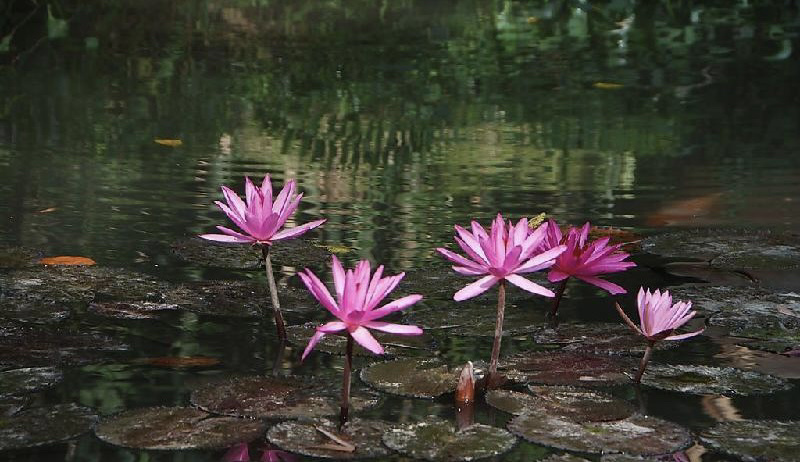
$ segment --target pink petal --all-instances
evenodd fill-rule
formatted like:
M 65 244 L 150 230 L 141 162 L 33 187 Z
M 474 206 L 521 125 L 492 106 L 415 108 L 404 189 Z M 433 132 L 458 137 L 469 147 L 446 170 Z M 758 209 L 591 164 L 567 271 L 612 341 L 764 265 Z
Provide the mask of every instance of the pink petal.
M 463 275 L 470 276 L 480 276 L 488 274 L 488 271 L 485 269 L 475 269 L 459 266 L 452 266 L 452 269 L 456 272 Z
M 376 354 L 384 354 L 384 349 L 364 326 L 360 326 L 353 330 L 350 334 L 355 341 L 368 350 Z
M 249 208 L 253 208 L 254 207 L 260 209 L 262 204 L 261 203 L 259 193 L 256 189 L 255 185 L 252 182 L 249 177 L 245 176 L 245 191 L 246 201 Z
M 221 462 L 249 462 L 250 460 L 248 444 L 243 442 L 231 447 L 222 457 Z
M 449 250 L 444 248 L 437 248 L 436 251 L 443 255 L 446 258 L 456 264 L 462 266 L 475 269 L 485 270 L 485 266 L 468 259 Z
M 317 328 L 317 331 L 322 332 L 326 334 L 330 334 L 340 332 L 347 329 L 347 324 L 343 322 L 339 321 L 333 321 L 325 324 Z
M 385 305 L 380 308 L 367 313 L 365 317 L 368 321 L 371 321 L 385 316 L 393 312 L 402 310 L 416 303 L 424 297 L 418 294 L 412 294 L 393 301 Z
M 562 271 L 555 269 L 551 269 L 548 273 L 548 280 L 551 282 L 558 282 L 566 279 L 570 277 L 571 275 Z
M 596 286 L 600 288 L 605 290 L 614 295 L 619 294 L 623 294 L 627 292 L 624 288 L 618 285 L 602 279 L 596 277 L 577 275 L 575 277 L 588 283 Z
M 232 210 L 225 204 L 220 201 L 215 201 L 215 203 L 226 215 L 234 224 L 247 233 L 252 233 L 247 223 L 236 213 Z
M 332 255 L 332 270 L 336 294 L 339 301 L 342 302 L 344 293 L 345 283 L 345 271 L 341 263 L 336 255 Z
M 363 326 L 373 329 L 379 330 L 385 332 L 402 335 L 420 335 L 424 332 L 422 329 L 416 326 L 395 324 L 384 322 L 367 322 Z
M 311 293 L 319 302 L 335 316 L 341 319 L 343 315 L 337 304 L 332 297 L 326 286 L 321 282 L 317 276 L 308 269 L 306 269 L 304 274 L 301 270 L 298 275 Z
M 679 340 L 692 337 L 698 335 L 704 331 L 705 329 L 703 328 L 699 330 L 694 332 L 676 335 L 669 336 L 664 339 L 665 340 Z
M 242 238 L 234 236 L 229 235 L 217 234 L 203 234 L 198 236 L 204 239 L 218 242 L 231 243 L 251 243 L 255 241 L 254 239 L 250 238 Z
M 284 229 L 273 235 L 272 240 L 275 241 L 295 238 L 296 237 L 301 235 L 308 231 L 317 227 L 323 224 L 327 219 L 322 219 L 311 222 L 292 228 Z
M 269 174 L 265 174 L 264 178 L 261 185 L 261 193 L 263 197 L 264 202 L 263 207 L 267 210 L 272 210 L 272 190 L 271 179 Z
M 247 208 L 245 204 L 241 199 L 236 193 L 226 186 L 221 187 L 223 195 L 231 209 L 235 212 L 244 220 L 246 216 L 246 212 Z
M 522 289 L 535 294 L 542 295 L 548 297 L 554 297 L 555 294 L 550 290 L 543 287 L 526 279 L 521 276 L 514 274 L 512 274 L 505 277 L 506 280 L 511 283 Z
M 314 335 L 310 338 L 309 342 L 302 355 L 301 360 L 304 360 L 313 349 L 316 345 L 326 334 L 317 330 Z
M 559 245 L 541 253 L 531 258 L 518 268 L 515 272 L 523 272 L 523 273 L 536 271 L 550 267 L 555 263 L 555 259 L 566 250 L 566 246 L 562 245 Z
M 461 301 L 469 299 L 481 294 L 486 291 L 498 282 L 498 278 L 492 275 L 488 275 L 466 286 L 457 292 L 454 296 L 454 300 Z

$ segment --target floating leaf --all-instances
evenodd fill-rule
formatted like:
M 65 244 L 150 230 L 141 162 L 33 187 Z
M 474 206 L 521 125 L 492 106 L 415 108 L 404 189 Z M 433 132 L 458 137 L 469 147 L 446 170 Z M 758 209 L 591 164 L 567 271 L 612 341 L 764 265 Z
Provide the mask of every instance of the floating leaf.
M 510 450 L 516 442 L 516 438 L 505 430 L 481 424 L 474 424 L 461 430 L 456 429 L 453 424 L 438 419 L 430 416 L 426 421 L 394 428 L 386 432 L 383 437 L 383 441 L 388 447 L 411 457 L 433 461 L 468 461 L 495 456 L 502 454 Z
M 339 389 L 333 385 L 324 385 L 307 383 L 296 378 L 258 377 L 241 377 L 217 383 L 209 383 L 193 391 L 191 398 L 192 404 L 206 411 L 218 414 L 233 416 L 255 418 L 309 418 L 334 415 L 338 414 L 340 402 Z M 355 394 L 351 396 L 350 404 L 351 410 L 357 411 L 374 406 L 379 402 L 375 396 Z
M 53 367 L 36 367 L 34 368 L 28 368 L 14 369 L 0 372 L 0 397 L 5 397 L 9 395 L 25 394 L 34 392 L 49 388 L 60 382 L 63 378 L 63 374 L 60 370 Z
M 687 393 L 701 394 L 748 395 L 766 394 L 790 388 L 790 384 L 784 380 L 776 377 L 751 371 L 745 371 L 733 368 L 720 368 L 707 366 L 685 365 L 672 365 L 650 364 L 642 378 L 642 383 L 656 388 Z
M 255 281 L 208 281 L 182 284 L 177 287 L 166 292 L 164 298 L 168 303 L 175 304 L 188 311 L 210 315 L 240 317 L 260 317 L 267 313 L 271 313 L 271 302 L 266 284 Z M 312 301 L 307 291 L 288 286 L 279 288 L 282 311 L 287 312 L 318 312 L 320 308 Z
M 419 398 L 432 398 L 455 391 L 461 371 L 460 367 L 451 368 L 440 360 L 435 359 L 402 359 L 377 363 L 362 369 L 360 377 L 362 381 L 377 389 L 388 393 Z
M 242 441 L 250 441 L 262 435 L 265 429 L 265 424 L 257 420 L 248 420 L 231 417 L 215 416 L 194 408 L 182 407 L 154 407 L 131 410 L 108 418 L 98 424 L 95 430 L 96 436 L 104 442 L 118 446 L 140 449 L 157 450 L 215 449 L 225 448 Z
M 262 254 L 259 246 L 223 244 L 213 242 L 199 238 L 191 238 L 178 241 L 172 245 L 173 252 L 179 257 L 188 262 L 208 267 L 240 269 L 260 269 L 263 265 Z M 300 238 L 288 240 L 282 240 L 271 246 L 270 253 L 273 265 L 282 265 L 300 267 L 325 265 L 330 259 L 330 253 L 324 249 L 314 245 L 310 240 Z
M 127 345 L 104 335 L 92 332 L 86 328 L 76 332 L 65 331 L 61 329 L 54 329 L 43 326 L 34 326 L 18 323 L 8 323 L 0 327 L 0 363 L 22 366 L 46 366 L 56 363 L 66 365 L 83 365 L 103 361 L 104 355 L 110 353 L 128 349 Z
M 425 334 L 417 336 L 400 336 L 375 331 L 374 336 L 385 348 L 385 355 L 392 356 L 404 356 L 427 353 L 434 349 L 433 341 L 430 335 Z M 311 337 L 321 323 L 308 323 L 302 325 L 286 326 L 287 340 L 294 345 L 305 347 Z M 331 354 L 344 355 L 348 338 L 343 335 L 326 335 L 317 345 L 315 349 Z M 354 355 L 374 357 L 373 353 L 356 344 L 353 350 Z
M 309 422 L 283 422 L 271 427 L 267 433 L 267 441 L 285 450 L 313 457 L 341 459 L 352 459 L 386 457 L 391 452 L 381 444 L 381 436 L 392 427 L 388 422 L 355 418 L 347 422 L 341 432 L 333 422 L 325 420 L 316 420 Z M 348 443 L 355 447 L 352 451 L 335 448 L 339 445 L 330 436 Z
M 534 340 L 538 343 L 548 343 L 564 345 L 565 350 L 601 354 L 631 354 L 639 356 L 644 353 L 646 343 L 642 337 L 632 332 L 630 328 L 621 323 L 596 323 L 590 324 L 562 323 L 555 327 L 542 327 L 533 334 Z M 663 350 L 676 347 L 678 342 L 658 342 L 655 350 Z
M 73 404 L 62 404 L 49 408 L 32 408 L 11 416 L 0 417 L 0 450 L 21 449 L 51 444 L 71 439 L 89 431 L 96 421 L 97 417 L 89 409 Z
M 89 305 L 89 311 L 102 316 L 120 319 L 152 319 L 157 317 L 160 312 L 177 310 L 180 307 L 176 304 L 145 302 L 134 302 L 128 303 L 112 302 L 106 303 L 93 303 Z
M 636 455 L 649 455 L 671 453 L 682 449 L 690 445 L 692 440 L 688 430 L 676 424 L 653 417 L 637 415 L 621 420 L 606 422 L 598 422 L 576 423 L 566 418 L 549 415 L 522 414 L 512 419 L 508 426 L 511 432 L 531 442 L 566 450 L 590 453 L 609 453 L 620 452 Z
M 769 461 L 795 461 L 800 460 L 800 421 L 752 420 L 722 422 L 702 432 L 699 437 L 703 444 L 722 452 L 736 457 L 746 462 Z
M 59 210 L 55 207 L 50 207 L 45 209 L 39 210 L 36 213 L 42 214 L 49 213 Z
M 170 368 L 184 368 L 207 367 L 215 366 L 220 364 L 220 360 L 216 358 L 200 356 L 188 357 L 161 357 L 143 358 L 136 360 L 136 363 L 154 366 Z
M 493 390 L 488 392 L 486 396 L 487 403 L 506 412 L 517 415 L 525 413 L 554 415 L 563 417 L 576 422 L 618 420 L 631 416 L 634 410 L 631 405 L 610 395 L 592 390 L 560 386 L 529 386 L 534 395 L 506 390 Z
M 624 85 L 616 83 L 606 82 L 597 82 L 592 85 L 593 88 L 607 90 L 614 90 L 619 89 L 624 87 Z
M 626 373 L 631 371 L 635 366 L 635 361 L 625 358 L 595 355 L 578 352 L 550 352 L 548 353 L 537 353 L 521 355 L 502 361 L 499 367 L 510 380 L 526 383 L 530 382 L 551 385 L 576 385 L 581 386 L 625 384 L 631 380 Z
M 96 262 L 88 257 L 74 256 L 57 256 L 55 257 L 48 257 L 38 260 L 39 263 L 44 265 L 59 266 L 91 266 L 96 264 Z
M 172 147 L 178 147 L 182 145 L 183 144 L 182 140 L 178 139 L 154 139 L 154 142 L 160 145 Z
M 12 416 L 24 409 L 30 404 L 30 397 L 24 396 L 9 395 L 7 396 L 0 397 L 0 418 Z
M 35 264 L 38 256 L 38 252 L 34 250 L 20 247 L 10 247 L 0 246 L 0 269 L 14 269 L 32 266 Z

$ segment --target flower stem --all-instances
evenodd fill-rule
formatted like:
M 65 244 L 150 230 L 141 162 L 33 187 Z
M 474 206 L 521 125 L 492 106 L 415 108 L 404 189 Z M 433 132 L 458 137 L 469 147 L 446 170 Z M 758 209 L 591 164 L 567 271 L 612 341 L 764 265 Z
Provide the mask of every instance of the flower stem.
M 565 291 L 566 285 L 569 278 L 567 278 L 562 281 L 557 290 L 554 300 L 553 307 L 550 313 L 551 317 L 555 318 L 557 315 L 561 300 Z
M 341 429 L 348 420 L 349 414 L 349 403 L 351 383 L 352 358 L 353 354 L 353 338 L 348 333 L 347 338 L 345 361 L 343 373 L 342 398 L 339 423 Z
M 274 276 L 270 254 L 270 245 L 262 245 L 262 254 L 265 261 L 266 274 L 272 305 L 278 338 L 282 340 L 286 339 L 285 322 L 281 311 L 280 302 L 278 296 L 277 287 Z
M 497 369 L 503 332 L 504 315 L 505 305 L 505 280 L 503 279 L 499 281 L 498 295 L 497 316 L 494 340 L 491 356 L 487 384 L 487 386 L 491 388 L 491 384 L 497 381 Z
M 640 383 L 642 376 L 651 357 L 655 342 L 651 341 L 648 341 L 648 344 L 641 360 L 640 365 L 634 380 L 635 383 Z

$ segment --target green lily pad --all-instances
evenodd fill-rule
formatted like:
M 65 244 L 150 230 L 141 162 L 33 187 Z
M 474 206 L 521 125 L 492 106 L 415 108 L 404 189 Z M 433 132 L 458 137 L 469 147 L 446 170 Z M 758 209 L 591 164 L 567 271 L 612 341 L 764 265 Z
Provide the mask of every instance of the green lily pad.
M 705 445 L 719 451 L 736 457 L 747 462 L 776 461 L 800 461 L 800 421 L 752 420 L 722 422 L 700 433 L 700 441 Z
M 487 403 L 501 410 L 516 415 L 526 413 L 555 415 L 564 417 L 577 422 L 618 420 L 631 416 L 634 411 L 633 407 L 626 402 L 610 395 L 592 390 L 573 387 L 559 386 L 528 386 L 534 394 L 523 393 L 507 390 L 491 390 L 486 395 Z
M 107 302 L 103 303 L 94 303 L 90 304 L 88 310 L 96 315 L 118 319 L 127 319 L 136 320 L 157 318 L 160 313 L 178 310 L 179 308 L 177 304 L 146 302 Z
M 408 456 L 431 461 L 468 461 L 500 455 L 510 450 L 516 444 L 516 438 L 506 430 L 481 424 L 474 424 L 463 429 L 456 429 L 453 424 L 434 418 L 430 418 L 422 422 L 396 427 L 386 432 L 383 437 L 383 441 L 386 446 Z
M 209 267 L 256 270 L 263 267 L 262 251 L 260 247 L 246 244 L 226 244 L 214 242 L 195 237 L 178 241 L 172 245 L 173 252 L 180 258 L 188 262 L 202 266 Z M 273 265 L 281 265 L 298 267 L 317 266 L 330 260 L 330 254 L 324 246 L 316 245 L 311 241 L 303 238 L 280 241 L 274 244 L 270 250 Z
M 98 418 L 87 408 L 72 404 L 63 404 L 48 408 L 32 408 L 11 416 L 0 417 L 0 450 L 21 449 L 51 444 L 71 439 L 89 431 Z
M 635 361 L 627 358 L 602 355 L 596 355 L 579 352 L 548 352 L 519 355 L 500 362 L 499 369 L 511 380 L 522 383 L 530 382 L 548 385 L 606 386 L 630 382 L 630 378 L 626 374 L 635 368 Z
M 644 353 L 646 346 L 646 341 L 625 325 L 620 323 L 602 323 L 586 324 L 564 323 L 554 327 L 542 327 L 533 334 L 534 340 L 539 343 L 563 344 L 566 351 L 576 351 L 599 354 L 630 354 L 639 356 Z M 658 342 L 655 350 L 664 350 L 676 347 L 678 342 Z
M 264 434 L 266 426 L 262 421 L 212 415 L 197 409 L 186 407 L 152 407 L 127 411 L 103 420 L 95 429 L 96 436 L 103 441 L 113 445 L 138 449 L 161 450 L 209 449 L 225 448 L 242 441 L 250 441 Z
M 8 395 L 14 395 L 32 393 L 51 387 L 60 382 L 63 378 L 63 374 L 60 370 L 53 367 L 38 367 L 36 368 L 25 368 L 8 370 L 0 373 L 0 397 L 5 397 Z
M 175 304 L 188 311 L 210 315 L 241 317 L 257 317 L 262 316 L 266 313 L 271 316 L 272 310 L 272 304 L 266 283 L 261 283 L 254 281 L 207 281 L 182 284 L 166 293 L 165 300 L 170 303 Z M 288 286 L 279 286 L 279 295 L 282 312 L 312 312 L 320 310 L 316 301 L 312 301 L 307 291 Z
M 106 356 L 111 353 L 127 350 L 129 346 L 102 334 L 96 333 L 86 329 L 80 329 L 74 331 L 20 323 L 7 323 L 0 325 L 0 362 L 20 367 L 39 366 L 48 366 L 54 363 L 69 365 L 85 365 L 104 361 Z
M 426 354 L 434 350 L 434 342 L 430 335 L 425 334 L 416 336 L 403 336 L 380 332 L 374 332 L 374 337 L 384 347 L 385 355 L 398 357 L 403 356 Z M 287 326 L 286 330 L 288 342 L 304 348 L 320 323 L 314 322 L 301 325 Z M 314 348 L 329 354 L 344 355 L 348 338 L 343 335 L 326 335 Z M 372 357 L 376 355 L 355 343 L 353 351 L 353 355 Z
M 494 337 L 497 316 L 496 307 L 496 301 L 492 303 L 459 302 L 452 301 L 448 302 L 426 302 L 428 308 L 416 309 L 410 312 L 406 318 L 406 322 L 417 325 L 424 329 L 437 332 L 441 331 L 446 335 Z M 527 306 L 522 307 L 507 303 L 504 314 L 503 335 L 510 336 L 533 332 L 545 323 L 545 308 L 538 309 Z
M 433 398 L 455 391 L 463 365 L 459 367 L 450 367 L 437 358 L 430 359 L 401 359 L 377 363 L 362 369 L 360 376 L 362 381 L 374 388 L 387 393 L 418 398 Z
M 284 450 L 312 457 L 340 459 L 353 459 L 386 457 L 392 452 L 382 444 L 381 439 L 382 435 L 391 428 L 392 424 L 383 421 L 356 419 L 347 422 L 341 432 L 333 422 L 323 419 L 310 422 L 299 422 L 289 421 L 280 423 L 270 428 L 266 435 L 268 441 Z M 333 434 L 356 447 L 353 451 L 331 449 L 333 441 L 319 429 Z
M 512 419 L 508 426 L 511 432 L 531 442 L 561 449 L 589 453 L 610 453 L 619 452 L 635 455 L 648 455 L 672 453 L 690 445 L 692 440 L 688 430 L 676 424 L 653 417 L 638 415 L 634 415 L 626 419 L 608 422 L 596 422 L 576 423 L 566 418 L 550 415 L 522 414 Z
M 642 378 L 642 383 L 652 387 L 666 390 L 697 394 L 748 395 L 766 394 L 790 388 L 791 384 L 780 378 L 752 371 L 746 371 L 734 368 L 720 368 L 707 366 L 687 365 L 664 365 L 650 363 L 647 368 Z
M 224 415 L 253 418 L 311 418 L 338 414 L 340 406 L 339 388 L 333 384 L 327 386 L 308 383 L 296 378 L 258 377 L 240 377 L 217 383 L 209 383 L 193 391 L 191 397 L 192 404 L 208 412 Z M 351 397 L 350 404 L 352 411 L 358 411 L 377 405 L 378 398 L 371 395 L 354 393 Z

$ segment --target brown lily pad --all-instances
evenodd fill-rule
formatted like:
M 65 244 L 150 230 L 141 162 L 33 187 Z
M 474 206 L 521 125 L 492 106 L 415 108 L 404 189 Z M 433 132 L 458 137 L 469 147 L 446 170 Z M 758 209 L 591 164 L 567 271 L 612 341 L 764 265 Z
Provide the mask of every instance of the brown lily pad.
M 136 320 L 145 319 L 153 319 L 158 317 L 159 313 L 178 310 L 179 308 L 177 304 L 146 302 L 106 302 L 104 303 L 93 303 L 89 305 L 89 311 L 98 315 L 111 318 Z
M 538 343 L 549 343 L 562 345 L 566 351 L 576 351 L 599 354 L 630 354 L 639 356 L 645 352 L 646 341 L 622 323 L 597 323 L 589 324 L 563 323 L 555 327 L 542 327 L 533 334 L 534 340 Z M 664 350 L 676 347 L 678 342 L 657 342 L 655 350 Z
M 800 461 L 800 421 L 752 420 L 722 422 L 700 433 L 700 439 L 704 445 L 733 456 L 747 462 L 774 461 Z
M 352 459 L 386 457 L 392 452 L 381 443 L 381 436 L 393 426 L 387 422 L 374 420 L 354 419 L 347 422 L 342 430 L 330 421 L 322 419 L 309 422 L 297 422 L 289 421 L 280 423 L 270 428 L 267 434 L 267 439 L 270 443 L 288 451 L 312 457 L 340 459 Z M 331 435 L 355 447 L 341 446 L 327 435 Z
M 0 397 L 5 397 L 9 395 L 15 395 L 33 393 L 53 386 L 60 382 L 63 378 L 63 374 L 60 370 L 53 367 L 37 367 L 35 368 L 28 368 L 14 369 L 0 372 Z
M 386 446 L 401 453 L 415 458 L 433 461 L 470 461 L 500 455 L 510 450 L 516 443 L 516 438 L 506 430 L 481 424 L 475 424 L 459 430 L 451 423 L 434 418 L 430 418 L 422 422 L 396 427 L 386 432 L 383 437 L 383 441 Z
M 377 363 L 362 369 L 360 376 L 362 380 L 370 386 L 384 392 L 404 396 L 419 398 L 433 398 L 455 391 L 462 367 L 451 367 L 436 358 L 432 359 L 402 359 Z
M 634 415 L 626 419 L 608 422 L 595 422 L 577 423 L 563 417 L 548 415 L 522 414 L 512 419 L 508 426 L 511 432 L 531 442 L 561 449 L 589 453 L 610 453 L 619 452 L 635 455 L 649 455 L 671 453 L 682 449 L 690 445 L 692 440 L 688 430 L 676 424 L 653 417 L 638 415 Z
M 632 359 L 576 352 L 547 352 L 521 355 L 509 358 L 501 362 L 499 368 L 509 379 L 517 382 L 526 383 L 530 382 L 549 385 L 604 386 L 630 382 L 627 374 L 635 367 L 635 363 Z
M 163 450 L 206 449 L 225 448 L 242 441 L 250 441 L 262 435 L 266 427 L 264 422 L 230 417 L 215 416 L 194 408 L 182 407 L 153 407 L 127 411 L 104 420 L 97 425 L 95 432 L 98 438 L 112 445 L 140 449 Z
M 182 259 L 188 262 L 202 266 L 235 269 L 259 269 L 263 267 L 262 251 L 260 247 L 246 244 L 226 244 L 214 242 L 198 238 L 190 238 L 178 241 L 172 245 L 173 252 Z M 329 261 L 331 253 L 327 251 L 325 247 L 316 244 L 310 240 L 301 238 L 281 241 L 274 244 L 270 250 L 273 265 L 281 265 L 298 267 L 317 266 Z
M 272 316 L 272 304 L 266 283 L 261 283 L 257 281 L 206 281 L 182 284 L 165 294 L 166 301 L 175 304 L 188 311 L 210 315 L 238 317 L 257 317 L 267 315 Z M 313 312 L 321 309 L 311 299 L 307 291 L 288 286 L 279 286 L 279 296 L 282 310 L 286 312 Z
M 529 389 L 535 394 L 529 394 L 506 390 L 491 390 L 486 395 L 486 401 L 492 406 L 515 415 L 526 413 L 556 415 L 578 422 L 619 420 L 631 416 L 635 410 L 630 404 L 607 394 L 598 392 L 593 390 L 562 386 L 530 386 Z
M 224 415 L 253 418 L 311 418 L 338 414 L 340 405 L 339 389 L 336 385 L 325 386 L 308 383 L 295 378 L 259 377 L 240 377 L 218 383 L 210 383 L 193 391 L 191 398 L 192 404 L 209 412 Z M 352 410 L 356 411 L 375 406 L 379 399 L 370 395 L 360 395 L 355 393 L 351 396 L 350 405 Z
M 10 395 L 0 397 L 0 417 L 4 417 L 13 416 L 28 406 L 30 402 L 30 397 L 26 396 Z
M 722 368 L 694 365 L 663 365 L 650 363 L 642 378 L 642 383 L 656 388 L 685 393 L 704 394 L 738 395 L 745 396 L 771 393 L 790 388 L 791 384 L 783 379 L 753 371 L 746 371 L 730 367 Z
M 51 444 L 71 439 L 89 431 L 96 421 L 97 417 L 87 408 L 72 404 L 62 404 L 49 408 L 31 408 L 13 415 L 0 417 L 0 450 L 21 449 Z
M 32 249 L 21 247 L 14 247 L 0 246 L 0 269 L 15 269 L 33 266 L 37 264 L 36 261 L 39 257 L 39 252 Z
M 392 356 L 406 356 L 426 354 L 434 349 L 434 343 L 430 335 L 405 336 L 373 331 L 374 338 L 384 347 L 385 355 Z M 304 348 L 321 323 L 314 322 L 301 325 L 287 326 L 286 329 L 288 342 Z M 343 335 L 326 335 L 314 348 L 329 354 L 344 355 L 348 338 Z M 353 355 L 372 357 L 376 355 L 355 343 L 353 351 Z

